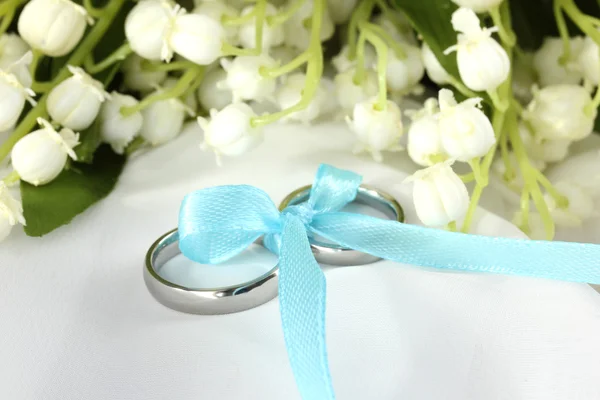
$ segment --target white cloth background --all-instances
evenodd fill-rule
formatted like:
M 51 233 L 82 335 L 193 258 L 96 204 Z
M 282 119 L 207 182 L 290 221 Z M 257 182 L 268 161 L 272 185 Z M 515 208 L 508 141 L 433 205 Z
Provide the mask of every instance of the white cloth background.
M 325 162 L 361 173 L 367 181 L 395 194 L 407 211 L 409 222 L 415 222 L 409 187 L 399 185 L 406 175 L 398 169 L 400 161 L 384 165 L 350 155 L 353 140 L 341 123 L 309 128 L 272 126 L 262 147 L 238 159 L 226 159 L 224 168 L 216 168 L 212 155 L 199 151 L 200 132 L 192 128 L 175 142 L 132 159 L 111 196 L 66 226 L 41 239 L 29 238 L 19 231 L 0 246 L 0 400 L 146 400 L 251 399 L 272 400 L 299 399 L 284 347 L 277 300 L 240 314 L 220 316 L 193 316 L 172 311 L 155 302 L 143 285 L 142 266 L 146 249 L 159 235 L 176 226 L 179 203 L 186 193 L 208 186 L 245 183 L 267 190 L 276 203 L 297 187 L 310 183 L 319 164 Z M 586 285 L 536 279 L 477 274 L 441 272 L 384 261 L 369 266 L 328 269 L 327 339 L 333 379 L 338 399 L 487 400 L 541 399 L 545 400 L 600 399 L 600 295 Z M 523 235 L 507 221 L 484 211 L 474 229 L 479 233 L 518 237 Z

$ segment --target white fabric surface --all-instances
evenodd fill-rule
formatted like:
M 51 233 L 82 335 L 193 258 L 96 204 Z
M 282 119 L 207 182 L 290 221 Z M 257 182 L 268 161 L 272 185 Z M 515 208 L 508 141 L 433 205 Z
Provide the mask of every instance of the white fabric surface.
M 199 152 L 200 133 L 194 128 L 172 143 L 135 158 L 128 165 L 114 193 L 66 226 L 39 240 L 16 231 L 0 248 L 0 400 L 145 400 L 250 399 L 275 400 L 299 398 L 286 357 L 276 301 L 239 314 L 212 317 L 187 315 L 170 310 L 153 301 L 142 280 L 142 264 L 147 247 L 160 235 L 176 225 L 179 205 L 184 193 L 214 185 L 247 183 L 263 188 L 277 202 L 293 189 L 311 182 L 318 165 L 325 162 L 361 173 L 367 181 L 395 194 L 406 209 L 409 222 L 416 222 L 407 186 L 399 185 L 406 175 L 396 168 L 402 161 L 385 165 L 351 155 L 352 139 L 343 125 L 330 124 L 308 129 L 303 127 L 271 127 L 264 146 L 239 159 L 228 159 L 220 170 L 210 154 Z M 477 274 L 441 272 L 384 261 L 369 266 L 327 269 L 328 297 L 327 329 L 330 363 L 338 399 L 480 400 L 553 399 L 600 399 L 600 295 L 586 285 L 536 279 Z M 493 214 L 482 212 L 475 229 L 479 233 L 518 237 L 523 236 L 516 228 Z

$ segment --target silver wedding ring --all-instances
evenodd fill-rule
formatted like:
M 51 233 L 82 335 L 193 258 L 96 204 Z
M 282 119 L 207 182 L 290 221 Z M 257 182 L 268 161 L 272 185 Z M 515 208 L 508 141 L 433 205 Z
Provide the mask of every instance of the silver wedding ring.
M 165 234 L 153 243 L 147 252 L 144 269 L 144 280 L 149 291 L 156 300 L 165 306 L 178 311 L 194 314 L 208 315 L 233 313 L 253 308 L 270 301 L 277 296 L 279 267 L 277 266 L 255 279 L 235 285 L 215 288 L 195 288 L 183 286 L 165 279 L 160 273 L 167 262 L 180 254 L 178 231 L 175 229 Z M 326 243 L 314 238 L 310 238 L 311 248 L 317 262 L 330 265 L 343 265 L 347 266 L 368 264 L 379 260 L 381 258 L 330 243 Z M 359 189 L 354 202 L 375 208 L 390 219 L 400 222 L 405 221 L 402 207 L 391 195 L 363 184 Z M 278 209 L 282 210 L 291 205 L 296 205 L 308 200 L 312 186 L 305 186 L 289 194 L 280 205 Z
M 329 265 L 344 266 L 352 266 L 369 264 L 377 261 L 382 258 L 331 243 L 326 243 L 314 238 L 309 238 L 311 249 L 316 260 L 320 263 Z M 354 203 L 356 203 L 372 207 L 381 212 L 390 219 L 400 222 L 404 222 L 404 212 L 401 206 L 394 197 L 387 193 L 367 185 L 361 185 L 358 190 Z M 279 210 L 282 211 L 288 206 L 300 204 L 308 200 L 312 186 L 308 185 L 297 190 L 286 196 L 279 206 Z
M 164 279 L 159 273 L 161 268 L 171 259 L 180 254 L 178 231 L 175 229 L 160 237 L 150 248 L 147 253 L 144 270 L 144 278 L 147 288 L 157 301 L 169 308 L 186 313 L 208 315 L 233 313 L 253 308 L 270 301 L 277 296 L 279 268 L 276 266 L 266 273 L 253 280 L 239 284 L 225 287 L 205 289 L 192 288 L 179 285 Z

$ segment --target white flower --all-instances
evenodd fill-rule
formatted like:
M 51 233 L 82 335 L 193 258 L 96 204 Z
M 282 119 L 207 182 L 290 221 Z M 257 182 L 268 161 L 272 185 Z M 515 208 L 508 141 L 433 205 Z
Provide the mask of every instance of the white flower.
M 220 166 L 222 155 L 229 156 L 236 156 L 246 152 L 257 146 L 262 140 L 262 129 L 254 128 L 251 124 L 251 119 L 256 116 L 251 107 L 244 103 L 234 103 L 227 106 L 220 111 L 210 110 L 211 120 L 199 117 L 198 122 L 204 132 L 204 141 L 201 147 L 204 150 L 210 150 L 214 152 L 217 158 L 217 162 Z
M 459 32 L 457 45 L 451 47 L 446 50 L 445 55 L 457 50 L 457 59 L 458 67 L 461 78 L 467 87 L 476 91 L 493 91 L 503 82 L 507 79 L 510 69 L 510 61 L 506 52 L 494 38 L 490 37 L 497 28 L 486 28 L 482 29 L 478 18 L 472 10 L 465 8 L 460 8 L 452 14 L 452 24 L 455 30 Z
M 19 17 L 18 24 L 18 31 L 22 38 L 33 48 L 39 50 L 47 56 L 58 57 L 68 54 L 80 41 L 86 29 L 86 21 L 90 23 L 94 22 L 88 17 L 86 9 L 70 0 L 31 0 L 24 7 Z
M 440 131 L 437 118 L 438 108 L 438 102 L 434 97 L 425 101 L 424 108 L 414 113 L 407 112 L 406 114 L 411 114 L 412 122 L 408 131 L 408 144 L 407 148 L 410 158 L 416 163 L 424 167 L 435 165 L 434 156 L 440 156 L 445 157 L 445 153 L 442 146 Z
M 474 98 L 468 99 L 459 104 L 456 103 L 453 93 L 447 89 L 442 89 L 439 93 L 439 103 L 440 107 L 439 126 L 442 144 L 445 151 L 450 157 L 460 161 L 468 162 L 475 158 L 484 156 L 489 151 L 496 141 L 493 129 L 491 123 L 485 114 L 478 108 L 482 99 L 478 98 Z
M 25 105 L 25 101 L 29 101 L 32 105 L 36 105 L 32 97 L 36 94 L 30 88 L 32 81 L 28 68 L 32 58 L 31 52 L 28 52 L 19 60 L 9 66 L 6 70 L 0 68 L 0 132 L 6 131 L 14 126 L 18 119 Z
M 284 33 L 283 26 L 280 25 L 272 27 L 265 21 L 263 24 L 263 34 L 262 41 L 263 51 L 282 44 L 284 40 Z M 238 35 L 239 43 L 246 48 L 256 48 L 256 19 L 254 18 L 248 22 L 240 26 Z M 277 14 L 277 9 L 271 4 L 267 4 L 266 9 L 266 15 L 271 16 Z M 246 15 L 254 10 L 255 5 L 249 5 L 243 9 L 241 14 L 242 16 Z
M 360 103 L 376 95 L 378 90 L 377 74 L 371 70 L 366 70 L 365 79 L 359 84 L 355 83 L 354 78 L 356 71 L 355 67 L 347 70 L 336 75 L 334 81 L 336 89 L 336 95 L 340 105 L 343 110 L 352 110 L 356 104 Z
M 4 240 L 8 236 L 15 225 L 19 223 L 25 225 L 25 220 L 23 216 L 23 209 L 20 202 L 13 198 L 4 182 L 0 180 L 0 242 Z
M 358 0 L 327 0 L 328 11 L 332 21 L 336 24 L 342 24 L 349 21 L 350 17 L 358 2 Z
M 306 76 L 304 73 L 296 73 L 288 76 L 284 83 L 278 88 L 276 95 L 276 102 L 280 109 L 283 110 L 291 107 L 297 104 L 301 99 L 303 91 L 305 86 Z M 316 119 L 320 114 L 321 105 L 319 100 L 323 100 L 324 93 L 317 93 L 315 97 L 305 109 L 291 114 L 285 118 L 285 120 L 292 121 L 298 121 L 307 124 Z M 318 91 L 323 90 L 319 88 Z
M 204 1 L 197 5 L 192 12 L 194 14 L 204 15 L 211 18 L 221 25 L 222 18 L 225 16 L 236 17 L 238 16 L 238 11 L 230 5 L 222 1 Z M 237 43 L 238 31 L 237 26 L 229 26 L 225 27 L 225 37 L 227 38 L 227 42 L 234 45 Z
M 545 162 L 558 162 L 564 160 L 568 155 L 571 142 L 570 140 L 561 139 L 553 140 L 546 140 L 542 139 L 534 144 L 532 151 L 532 157 Z
M 571 156 L 562 162 L 554 165 L 545 172 L 546 177 L 552 182 L 566 181 L 578 185 L 583 188 L 593 197 L 600 200 L 600 150 L 596 149 Z
M 556 203 L 553 197 L 548 194 L 544 195 L 546 203 L 552 214 L 555 223 L 560 226 L 574 227 L 579 226 L 587 219 L 594 215 L 594 202 L 590 194 L 582 187 L 575 183 L 565 181 L 561 181 L 554 184 L 555 189 L 562 195 L 566 197 L 569 205 L 565 208 L 560 208 Z
M 399 11 L 395 11 L 393 19 L 392 19 L 385 13 L 380 14 L 373 19 L 373 22 L 381 27 L 386 32 L 397 42 L 403 45 L 409 45 L 418 46 L 419 43 L 417 39 L 413 28 L 409 20 L 406 15 Z
M 537 240 L 547 240 L 547 236 L 543 220 L 540 214 L 536 212 L 528 212 L 528 230 L 529 231 L 525 232 L 530 239 Z M 524 229 L 523 222 L 524 224 L 522 211 L 517 211 L 512 219 L 512 223 L 521 229 Z
M 5 69 L 23 57 L 30 49 L 26 42 L 19 36 L 13 33 L 7 33 L 0 36 L 0 69 Z
M 191 61 L 199 65 L 207 65 L 212 63 L 222 55 L 222 44 L 225 38 L 225 31 L 221 25 L 213 19 L 207 16 L 198 14 L 184 14 L 176 17 L 169 38 L 169 44 L 173 51 Z
M 179 99 L 169 99 L 152 103 L 142 111 L 143 121 L 142 128 L 140 132 L 140 136 L 153 146 L 161 145 L 173 139 L 178 136 L 182 129 L 185 116 L 188 111 L 186 106 Z
M 417 215 L 424 225 L 434 227 L 443 227 L 452 222 L 456 222 L 465 216 L 469 205 L 469 196 L 465 185 L 460 178 L 451 167 L 453 161 L 449 160 L 445 162 L 436 164 L 428 168 L 418 171 L 413 175 L 406 179 L 405 182 L 414 182 L 413 193 L 413 201 L 416 209 Z
M 217 87 L 219 82 L 224 81 L 228 75 L 221 67 L 215 67 L 207 72 L 197 92 L 200 103 L 205 110 L 215 109 L 220 110 L 233 102 L 233 97 L 230 89 L 226 88 L 221 89 Z
M 424 66 L 428 77 L 434 82 L 439 85 L 444 85 L 450 82 L 451 78 L 447 71 L 443 67 L 438 60 L 436 56 L 427 44 L 426 42 L 423 42 L 421 49 L 421 52 Z
M 123 154 L 124 150 L 127 146 L 141 130 L 143 122 L 143 118 L 140 112 L 136 112 L 135 114 L 125 117 L 120 113 L 121 107 L 129 107 L 137 105 L 138 101 L 132 96 L 121 94 L 117 92 L 112 92 L 111 97 L 102 107 L 100 115 L 101 121 L 100 131 L 103 142 L 110 144 L 114 151 L 119 154 Z
M 313 13 L 314 4 L 313 0 L 304 0 L 303 4 L 299 10 L 284 24 L 284 29 L 285 33 L 284 37 L 285 43 L 289 46 L 295 47 L 303 50 L 309 47 L 311 31 L 308 27 L 307 21 L 311 21 Z M 332 37 L 335 29 L 335 27 L 329 15 L 328 9 L 325 8 L 322 19 L 320 34 L 320 39 L 322 42 L 327 40 Z
M 559 60 L 563 55 L 563 40 L 560 38 L 555 38 L 547 37 L 541 46 L 534 55 L 533 60 L 533 64 L 534 68 L 537 73 L 539 82 L 542 87 L 559 84 L 578 84 L 582 78 L 581 68 L 577 60 L 583 47 L 583 39 L 580 37 L 571 38 L 569 42 L 571 51 L 571 56 L 566 65 L 562 65 Z
M 353 68 L 357 65 L 357 59 L 351 61 L 348 57 L 349 50 L 349 46 L 345 45 L 339 53 L 331 59 L 332 64 L 338 73 L 341 73 Z M 373 46 L 365 42 L 364 63 L 365 68 L 370 68 L 375 65 L 377 56 Z
M 552 85 L 539 90 L 534 90 L 534 98 L 528 106 L 524 116 L 530 123 L 538 137 L 551 140 L 566 139 L 574 141 L 580 140 L 591 134 L 597 112 L 594 108 L 588 115 L 584 110 L 592 101 L 590 95 L 583 87 L 575 85 Z
M 180 97 L 180 99 L 185 105 L 188 112 L 191 116 L 195 116 L 198 108 L 198 102 L 196 96 L 194 92 L 190 92 L 186 94 L 185 93 L 185 97 Z M 179 79 L 172 77 L 168 77 L 165 81 L 162 86 L 163 89 L 170 89 L 174 87 L 179 83 Z
M 100 82 L 95 80 L 82 69 L 78 67 L 67 66 L 69 70 L 73 75 L 52 89 L 48 96 L 47 105 L 47 110 L 52 119 L 65 127 L 78 131 L 86 129 L 92 124 L 99 112 L 101 105 L 110 95 L 104 91 L 103 86 Z
M 57 132 L 48 121 L 38 118 L 38 122 L 42 127 L 41 129 L 34 131 L 20 139 L 13 147 L 11 155 L 12 166 L 22 180 L 36 186 L 45 184 L 51 181 L 59 175 L 65 166 L 68 157 L 77 160 L 77 158 L 73 148 L 79 144 L 79 135 L 68 128 L 64 128 Z
M 396 56 L 395 52 L 389 50 L 388 55 L 387 73 L 386 77 L 388 86 L 391 91 L 403 93 L 409 92 L 424 77 L 424 66 L 421 57 L 421 52 L 418 47 L 410 45 L 403 45 L 402 47 L 406 55 L 406 59 L 401 59 Z
M 503 0 L 451 0 L 456 4 L 461 7 L 469 8 L 470 9 L 477 13 L 480 13 L 489 11 L 493 8 L 497 7 L 501 4 Z
M 221 64 L 223 68 L 227 73 L 227 78 L 218 84 L 218 88 L 231 90 L 234 102 L 238 102 L 244 100 L 254 100 L 258 101 L 271 100 L 276 88 L 276 83 L 275 79 L 265 78 L 260 74 L 260 67 L 274 67 L 275 61 L 267 55 L 260 56 L 244 56 L 236 57 L 232 62 L 225 58 L 221 59 Z
M 353 118 L 346 117 L 349 128 L 356 134 L 358 141 L 354 152 L 369 151 L 374 159 L 379 162 L 383 159 L 381 152 L 382 150 L 396 151 L 401 149 L 398 142 L 403 133 L 403 129 L 401 112 L 398 106 L 393 102 L 388 100 L 385 108 L 381 110 L 377 109 L 378 98 L 372 98 L 372 99 L 356 104 L 353 113 Z
M 142 0 L 135 5 L 127 16 L 125 23 L 125 34 L 133 51 L 142 57 L 153 61 L 166 60 L 168 61 L 172 55 L 172 50 L 169 46 L 168 42 L 169 34 L 172 28 L 175 17 L 184 11 L 170 0 Z
M 591 37 L 585 37 L 581 51 L 579 55 L 578 62 L 583 74 L 583 77 L 588 81 L 597 86 L 600 82 L 600 58 L 598 45 L 596 43 Z
M 143 92 L 147 92 L 154 89 L 158 85 L 159 85 L 166 79 L 167 73 L 166 71 L 147 71 L 143 69 L 141 64 L 143 60 L 138 54 L 133 54 L 126 58 L 121 67 L 124 76 L 123 78 L 125 87 L 131 90 Z

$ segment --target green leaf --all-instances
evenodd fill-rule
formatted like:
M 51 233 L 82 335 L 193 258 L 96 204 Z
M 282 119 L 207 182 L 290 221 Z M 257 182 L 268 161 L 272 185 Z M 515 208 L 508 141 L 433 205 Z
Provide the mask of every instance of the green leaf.
M 77 156 L 77 161 L 83 163 L 92 164 L 94 157 L 94 153 L 102 142 L 100 131 L 101 123 L 98 117 L 90 127 L 80 133 L 80 144 L 74 149 Z
M 457 36 L 451 24 L 451 15 L 458 7 L 449 0 L 393 0 L 396 6 L 404 12 L 413 25 L 416 31 L 422 36 L 424 41 L 428 44 L 446 71 L 456 78 L 460 80 L 456 59 L 456 53 L 452 53 L 448 55 L 443 54 L 446 49 L 456 44 Z
M 37 187 L 24 182 L 20 186 L 25 219 L 27 223 L 24 230 L 28 236 L 42 236 L 65 224 L 69 223 L 74 217 L 84 211 L 93 204 L 105 197 L 112 191 L 123 168 L 125 161 L 125 157 L 117 155 L 106 145 L 102 145 L 97 151 L 93 165 L 74 163 L 71 168 L 62 172 L 57 178 L 47 185 Z

